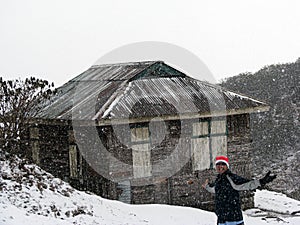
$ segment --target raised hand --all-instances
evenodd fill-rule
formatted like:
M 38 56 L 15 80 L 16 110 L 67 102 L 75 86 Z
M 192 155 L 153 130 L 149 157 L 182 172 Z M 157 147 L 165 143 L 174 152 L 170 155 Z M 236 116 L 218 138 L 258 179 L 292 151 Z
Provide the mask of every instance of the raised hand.
M 205 189 L 209 182 L 208 183 L 208 179 L 206 179 L 204 183 L 202 185 L 203 188 Z
M 270 170 L 264 177 L 259 180 L 262 187 L 263 186 L 264 186 L 268 183 L 273 181 L 276 177 L 276 175 L 274 175 L 270 176 L 271 172 Z

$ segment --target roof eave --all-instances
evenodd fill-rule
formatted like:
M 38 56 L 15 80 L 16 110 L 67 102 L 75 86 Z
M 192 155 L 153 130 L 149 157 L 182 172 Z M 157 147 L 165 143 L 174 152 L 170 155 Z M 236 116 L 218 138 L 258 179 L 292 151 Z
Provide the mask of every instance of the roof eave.
M 149 122 L 154 117 L 141 117 L 137 118 L 133 118 L 109 119 L 108 118 L 97 120 L 74 120 L 54 119 L 50 120 L 48 119 L 36 118 L 29 121 L 30 124 L 37 124 L 58 125 L 62 125 L 85 126 L 109 126 L 113 124 L 127 124 L 136 123 Z M 263 106 L 259 106 L 252 108 L 232 110 L 223 111 L 208 113 L 188 113 L 177 115 L 169 115 L 159 116 L 163 120 L 174 120 L 193 119 L 202 118 L 217 117 L 234 115 L 245 114 L 256 113 L 260 113 L 269 111 L 270 106 L 264 105 Z
M 229 110 L 216 112 L 200 113 L 188 113 L 176 115 L 165 115 L 159 117 L 163 120 L 174 120 L 193 119 L 202 118 L 226 116 L 243 114 L 258 113 L 269 111 L 269 106 L 263 105 L 265 106 L 259 106 L 252 108 L 243 109 Z M 138 117 L 136 118 L 130 118 L 111 119 L 107 118 L 96 121 L 96 125 L 99 126 L 106 126 L 114 124 L 129 124 L 134 123 L 149 122 L 154 117 Z

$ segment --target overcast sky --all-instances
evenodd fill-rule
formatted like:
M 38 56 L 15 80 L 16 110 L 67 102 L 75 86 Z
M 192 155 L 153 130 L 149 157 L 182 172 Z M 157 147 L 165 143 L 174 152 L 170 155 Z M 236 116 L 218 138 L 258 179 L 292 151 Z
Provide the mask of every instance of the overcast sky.
M 300 1 L 296 0 L 244 0 L 196 1 L 183 0 L 179 1 L 173 0 L 86 0 L 82 1 L 70 0 L 0 0 L 0 75 L 6 79 L 33 76 L 53 81 L 55 86 L 59 86 L 86 70 L 104 55 L 117 48 L 136 42 L 153 41 L 170 43 L 181 47 L 191 52 L 204 62 L 217 80 L 247 71 L 254 72 L 266 65 L 280 63 L 295 62 L 300 56 Z

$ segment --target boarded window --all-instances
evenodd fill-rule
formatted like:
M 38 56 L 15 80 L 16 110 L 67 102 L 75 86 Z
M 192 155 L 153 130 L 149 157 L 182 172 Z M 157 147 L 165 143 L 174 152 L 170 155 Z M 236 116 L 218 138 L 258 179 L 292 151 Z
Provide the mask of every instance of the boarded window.
M 149 142 L 149 131 L 148 127 L 136 127 L 131 129 L 131 140 L 133 143 L 136 142 Z
M 133 172 L 134 178 L 137 178 L 148 177 L 152 175 L 151 156 L 150 145 L 149 131 L 148 127 L 135 127 L 131 129 L 132 153 L 133 165 Z
M 72 178 L 76 178 L 78 177 L 77 162 L 77 152 L 76 145 L 70 145 L 69 148 L 69 160 L 70 176 Z
M 223 120 L 215 120 L 211 121 L 211 133 L 214 134 L 218 134 L 222 135 L 226 134 L 226 121 L 225 119 Z
M 217 155 L 227 155 L 227 136 L 214 136 L 212 137 L 211 138 L 211 142 L 212 156 L 213 161 Z
M 205 138 L 200 138 L 192 139 L 192 143 L 193 159 L 193 169 L 194 171 L 198 170 L 202 170 L 207 169 L 210 167 L 210 162 L 209 143 L 209 138 L 207 137 Z
M 227 144 L 226 125 L 226 121 L 225 119 L 223 120 L 217 120 L 211 121 L 211 142 L 212 156 L 213 161 L 217 155 L 227 155 Z
M 193 170 L 201 170 L 208 169 L 210 166 L 210 161 L 209 140 L 209 136 L 208 138 L 209 130 L 209 125 L 208 121 L 202 121 L 193 124 L 193 137 L 191 141 L 192 153 L 192 158 Z
M 205 121 L 203 122 L 194 123 L 193 126 L 193 136 L 201 136 L 208 135 L 209 131 L 208 126 L 208 124 L 209 126 L 208 121 Z
M 198 170 L 202 170 L 209 169 L 214 162 L 215 157 L 218 155 L 227 155 L 227 146 L 226 123 L 226 119 L 223 120 L 215 120 L 211 121 L 209 120 L 205 121 L 201 121 L 194 123 L 192 128 L 193 130 L 193 134 L 191 142 L 192 160 L 193 169 L 194 171 Z

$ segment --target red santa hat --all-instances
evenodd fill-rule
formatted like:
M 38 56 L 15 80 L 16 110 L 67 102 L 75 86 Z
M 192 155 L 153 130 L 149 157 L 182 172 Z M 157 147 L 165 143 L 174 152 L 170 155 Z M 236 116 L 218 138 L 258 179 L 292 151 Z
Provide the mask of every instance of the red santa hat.
M 216 159 L 215 164 L 219 163 L 220 162 L 224 162 L 227 166 L 228 168 L 229 166 L 229 161 L 228 157 L 224 156 L 217 156 Z

